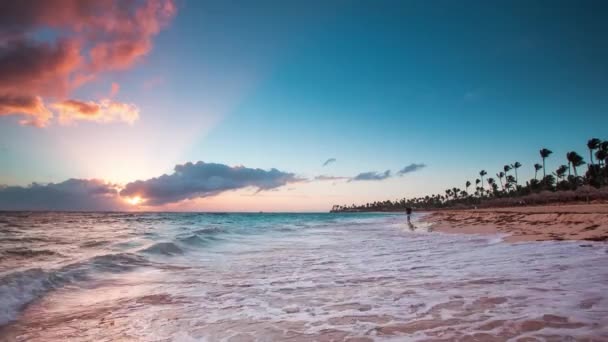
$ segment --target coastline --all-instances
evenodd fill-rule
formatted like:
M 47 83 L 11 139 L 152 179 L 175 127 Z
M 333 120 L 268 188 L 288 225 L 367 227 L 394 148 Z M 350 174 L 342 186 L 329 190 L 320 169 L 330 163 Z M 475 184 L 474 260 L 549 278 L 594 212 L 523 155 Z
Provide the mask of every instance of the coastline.
M 519 207 L 434 211 L 428 212 L 420 221 L 432 224 L 433 230 L 446 233 L 483 234 L 506 234 L 505 241 L 510 242 L 561 240 L 598 241 L 608 241 L 608 204 L 578 204 L 576 205 L 554 205 Z

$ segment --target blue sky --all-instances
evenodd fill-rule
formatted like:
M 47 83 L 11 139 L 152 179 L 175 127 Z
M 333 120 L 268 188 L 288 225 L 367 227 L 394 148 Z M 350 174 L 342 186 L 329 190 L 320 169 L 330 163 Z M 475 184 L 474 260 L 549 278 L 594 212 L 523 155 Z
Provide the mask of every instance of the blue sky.
M 153 49 L 131 69 L 107 72 L 73 92 L 82 98 L 107 93 L 112 81 L 121 84 L 117 99 L 138 105 L 141 114 L 135 124 L 83 122 L 39 128 L 18 125 L 14 116 L 0 116 L 0 183 L 22 185 L 34 182 L 59 182 L 69 178 L 100 178 L 120 183 L 167 174 L 179 163 L 202 161 L 267 169 L 275 168 L 310 178 L 320 174 L 351 177 L 361 172 L 390 170 L 396 171 L 413 162 L 428 165 L 416 173 L 385 182 L 349 183 L 322 189 L 298 189 L 309 200 L 302 208 L 321 210 L 330 194 L 340 200 L 376 200 L 438 192 L 473 179 L 482 167 L 493 176 L 505 163 L 522 162 L 522 174 L 531 176 L 541 146 L 556 152 L 547 165 L 554 169 L 570 149 L 586 156 L 585 141 L 592 137 L 605 138 L 608 125 L 608 27 L 606 2 L 516 1 L 507 2 L 401 1 L 270 2 L 178 1 L 176 17 L 154 39 Z M 338 160 L 325 168 L 322 162 L 333 157 Z

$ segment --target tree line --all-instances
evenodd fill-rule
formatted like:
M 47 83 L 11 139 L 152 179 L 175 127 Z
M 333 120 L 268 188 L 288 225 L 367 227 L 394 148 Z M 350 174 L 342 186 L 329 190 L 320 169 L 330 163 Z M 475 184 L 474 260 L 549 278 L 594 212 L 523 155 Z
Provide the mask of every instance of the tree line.
M 330 212 L 379 211 L 398 211 L 409 207 L 417 209 L 464 208 L 482 206 L 520 205 L 560 201 L 580 200 L 582 192 L 588 201 L 591 192 L 595 194 L 593 198 L 608 198 L 608 192 L 600 192 L 591 190 L 607 187 L 608 183 L 608 140 L 594 138 L 587 140 L 587 148 L 590 156 L 587 163 L 581 155 L 574 151 L 566 153 L 563 163 L 554 170 L 549 171 L 546 166 L 546 160 L 552 157 L 553 153 L 550 149 L 544 148 L 539 150 L 539 163 L 533 164 L 534 178 L 523 182 L 518 178 L 518 170 L 524 166 L 519 162 L 505 164 L 501 170 L 497 170 L 496 177 L 489 176 L 487 170 L 480 170 L 479 175 L 473 182 L 466 180 L 463 184 L 463 188 L 455 187 L 446 189 L 444 193 L 429 195 L 423 197 L 405 198 L 393 201 L 388 200 L 368 203 L 361 205 L 334 205 Z M 587 165 L 586 171 L 582 172 L 583 165 Z

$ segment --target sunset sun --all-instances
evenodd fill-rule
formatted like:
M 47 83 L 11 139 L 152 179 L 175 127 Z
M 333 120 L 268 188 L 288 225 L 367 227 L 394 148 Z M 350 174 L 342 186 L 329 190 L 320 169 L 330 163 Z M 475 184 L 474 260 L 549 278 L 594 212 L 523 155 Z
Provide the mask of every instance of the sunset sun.
M 143 201 L 143 199 L 139 196 L 134 196 L 126 199 L 126 202 L 132 205 L 137 205 L 142 203 Z

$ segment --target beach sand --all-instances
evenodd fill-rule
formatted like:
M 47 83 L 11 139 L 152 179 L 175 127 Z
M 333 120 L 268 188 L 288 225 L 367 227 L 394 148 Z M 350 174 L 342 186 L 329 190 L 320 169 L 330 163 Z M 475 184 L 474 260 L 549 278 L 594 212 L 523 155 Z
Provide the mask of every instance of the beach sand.
M 511 242 L 528 241 L 569 240 L 608 241 L 608 204 L 582 204 L 580 205 L 557 205 L 467 210 L 445 210 L 433 212 L 424 217 L 423 221 L 432 224 L 434 230 L 449 233 L 488 234 L 496 233 L 507 234 L 505 240 Z

